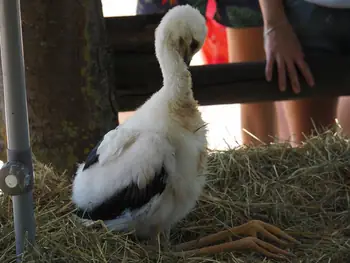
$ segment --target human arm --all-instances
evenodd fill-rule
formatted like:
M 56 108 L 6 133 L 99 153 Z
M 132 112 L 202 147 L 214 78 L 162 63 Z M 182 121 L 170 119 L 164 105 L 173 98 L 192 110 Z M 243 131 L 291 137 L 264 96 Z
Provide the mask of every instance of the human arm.
M 310 86 L 314 86 L 314 80 L 311 72 L 307 64 L 304 60 L 304 55 L 299 41 L 284 11 L 284 7 L 283 0 L 259 0 L 264 22 L 264 46 L 266 54 L 266 67 L 265 72 L 267 81 L 270 81 L 272 77 L 274 63 L 277 63 L 279 87 L 281 91 L 286 91 L 286 72 L 287 70 L 293 91 L 296 93 L 300 93 L 300 85 L 296 65 Z

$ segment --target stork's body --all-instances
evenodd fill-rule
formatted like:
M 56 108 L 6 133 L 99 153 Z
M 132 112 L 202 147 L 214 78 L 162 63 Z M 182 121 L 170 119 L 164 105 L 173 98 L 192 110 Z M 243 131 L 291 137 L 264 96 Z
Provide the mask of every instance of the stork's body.
M 188 65 L 192 57 L 202 46 L 206 35 L 205 18 L 195 9 L 187 5 L 172 8 L 163 18 L 156 30 L 155 39 L 156 54 L 163 74 L 163 87 L 156 93 L 123 124 L 106 134 L 102 140 L 90 153 L 85 163 L 80 164 L 74 178 L 72 199 L 78 210 L 78 216 L 92 220 L 103 220 L 111 230 L 125 231 L 134 230 L 137 237 L 154 239 L 161 231 L 168 235 L 172 226 L 187 215 L 195 205 L 204 187 L 207 152 L 206 129 L 196 102 L 193 97 L 191 75 L 188 69 Z M 291 255 L 286 251 L 280 249 L 257 238 L 257 232 L 281 244 L 287 244 L 276 236 L 278 235 L 291 242 L 297 241 L 276 227 L 260 221 L 251 221 L 246 224 L 190 242 L 178 245 L 175 250 L 188 251 L 184 254 L 201 255 L 233 250 L 253 249 L 271 257 L 281 258 L 280 254 Z M 207 246 L 231 236 L 233 234 L 245 234 L 249 237 L 219 245 Z
M 134 116 L 116 129 L 107 134 L 99 147 L 101 153 L 97 162 L 82 172 L 85 164 L 80 165 L 73 185 L 73 200 L 87 216 L 94 220 L 105 220 L 106 225 L 112 229 L 119 230 L 129 230 L 128 228 L 135 228 L 137 235 L 144 237 L 151 237 L 159 231 L 170 229 L 171 225 L 184 217 L 194 206 L 204 185 L 205 180 L 203 172 L 206 160 L 206 145 L 205 128 L 199 129 L 204 124 L 197 110 L 193 110 L 193 116 L 186 116 L 188 123 L 182 123 L 179 119 L 184 118 L 174 113 L 170 113 L 169 105 L 155 105 L 153 98 L 142 107 L 147 107 L 148 116 L 144 116 L 143 111 L 136 112 Z M 132 207 L 132 202 L 136 202 L 139 198 L 141 205 Z M 150 196 L 145 193 L 147 186 L 150 190 Z M 142 125 L 142 130 L 136 127 Z M 177 105 L 182 108 L 186 105 Z M 110 201 L 115 196 L 114 202 Z M 161 92 L 156 96 L 162 96 Z M 135 185 L 133 190 L 131 184 Z M 115 197 L 119 194 L 119 198 Z
M 165 16 L 156 31 L 156 54 L 162 70 L 164 82 L 163 87 L 135 112 L 133 116 L 120 126 L 106 134 L 101 142 L 90 154 L 85 163 L 79 165 L 73 184 L 73 201 L 78 208 L 78 215 L 84 218 L 94 220 L 103 220 L 110 229 L 121 231 L 135 230 L 137 236 L 144 238 L 151 238 L 164 231 L 168 233 L 172 225 L 186 216 L 196 204 L 205 183 L 204 171 L 207 157 L 207 150 L 206 129 L 192 92 L 192 81 L 188 66 L 190 59 L 203 43 L 206 35 L 205 20 L 198 11 L 186 5 Z M 182 24 L 182 31 L 176 28 Z

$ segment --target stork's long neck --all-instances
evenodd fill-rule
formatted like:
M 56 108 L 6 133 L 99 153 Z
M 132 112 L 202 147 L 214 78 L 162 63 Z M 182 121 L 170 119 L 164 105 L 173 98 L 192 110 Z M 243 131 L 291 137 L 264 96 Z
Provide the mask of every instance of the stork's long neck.
M 169 98 L 178 99 L 193 99 L 192 86 L 192 80 L 191 75 L 186 64 L 180 54 L 173 48 L 165 44 L 161 44 L 163 45 L 156 46 L 156 55 L 158 59 L 160 66 L 163 78 L 163 88 L 165 93 L 169 94 Z M 167 43 L 164 40 L 163 43 Z

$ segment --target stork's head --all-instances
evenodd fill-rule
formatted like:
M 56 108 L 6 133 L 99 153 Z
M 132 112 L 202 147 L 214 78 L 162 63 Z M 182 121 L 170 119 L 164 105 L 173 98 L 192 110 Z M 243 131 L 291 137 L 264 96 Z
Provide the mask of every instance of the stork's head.
M 155 32 L 155 44 L 157 57 L 159 58 L 162 52 L 177 52 L 185 62 L 188 66 L 194 54 L 197 53 L 204 43 L 207 33 L 206 21 L 202 14 L 196 9 L 188 5 L 180 5 L 171 9 L 165 14 Z

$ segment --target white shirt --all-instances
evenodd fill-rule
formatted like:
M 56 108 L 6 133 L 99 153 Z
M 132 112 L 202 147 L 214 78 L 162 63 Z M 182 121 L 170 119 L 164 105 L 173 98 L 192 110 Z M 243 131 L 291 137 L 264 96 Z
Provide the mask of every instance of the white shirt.
M 304 0 L 306 1 L 314 4 L 331 8 L 350 8 L 350 0 Z

